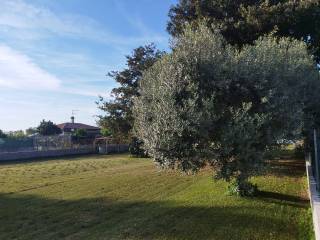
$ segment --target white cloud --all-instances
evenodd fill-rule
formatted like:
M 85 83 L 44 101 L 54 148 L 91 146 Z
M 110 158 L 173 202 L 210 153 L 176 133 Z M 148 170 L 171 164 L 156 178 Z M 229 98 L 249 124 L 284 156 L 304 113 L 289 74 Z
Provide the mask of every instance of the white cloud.
M 76 79 L 79 79 L 79 76 L 85 79 L 89 82 L 93 80 L 98 79 L 105 82 L 106 78 L 106 73 L 112 70 L 121 68 L 120 66 L 113 63 L 109 65 L 105 63 L 108 62 L 108 59 L 98 59 L 93 57 L 88 54 L 87 55 L 80 53 L 71 52 L 65 51 L 53 51 L 45 49 L 39 52 L 38 50 L 32 51 L 32 55 L 33 55 L 37 62 L 41 63 L 44 68 L 49 69 L 54 72 L 62 73 L 63 78 L 73 81 Z M 103 62 L 104 64 L 100 63 Z
M 134 45 L 149 42 L 160 42 L 162 43 L 167 41 L 166 37 L 159 34 L 146 31 L 141 35 L 133 37 L 123 36 L 116 35 L 107 30 L 105 26 L 103 26 L 93 19 L 82 15 L 71 14 L 57 15 L 49 9 L 32 5 L 20 0 L 1 0 L 0 5 L 0 25 L 2 29 L 1 32 L 8 34 L 14 33 L 14 30 L 28 30 L 28 32 L 35 32 L 31 36 L 45 37 L 49 34 L 61 35 L 66 36 L 79 38 L 79 37 L 107 44 L 126 45 Z
M 107 80 L 105 75 L 108 71 L 121 68 L 124 64 L 120 64 L 123 58 L 117 57 L 128 54 L 129 49 L 135 46 L 151 42 L 166 42 L 167 38 L 150 30 L 137 18 L 127 18 L 128 23 L 138 29 L 138 36 L 120 36 L 111 32 L 94 19 L 85 16 L 67 13 L 58 14 L 43 6 L 35 5 L 23 0 L 0 0 L 0 41 L 6 42 L 7 45 L 0 45 L 1 62 L 0 71 L 0 86 L 28 89 L 30 88 L 41 89 L 49 89 L 67 93 L 73 93 L 81 95 L 92 96 L 106 92 L 108 91 L 101 91 L 101 86 L 110 84 L 114 86 L 113 82 Z M 119 54 L 112 58 L 112 62 L 107 65 L 101 64 L 101 60 L 108 62 L 108 58 L 97 60 L 85 54 L 53 50 L 48 48 L 42 44 L 47 39 L 54 39 L 52 35 L 77 39 L 90 40 L 110 45 L 114 51 Z M 100 88 L 93 83 L 92 81 L 100 82 Z M 123 14 L 126 13 L 121 10 L 121 4 L 118 10 Z M 48 72 L 56 73 L 54 76 Z
M 54 33 L 65 34 L 82 34 L 87 31 L 95 27 L 95 23 L 90 18 L 86 18 L 82 16 L 72 15 L 58 16 L 48 9 L 41 7 L 37 7 L 20 0 L 1 0 L 1 6 L 2 10 L 0 14 L 0 25 L 20 29 L 40 29 L 49 31 Z
M 11 89 L 18 89 L 26 91 L 29 90 L 44 90 L 75 95 L 80 95 L 93 97 L 97 97 L 100 95 L 109 98 L 111 89 L 110 87 L 101 88 L 101 86 L 94 86 L 90 85 L 90 81 L 83 81 L 74 79 L 70 82 L 60 79 L 41 68 L 29 57 L 5 45 L 0 45 L 0 87 Z
M 122 18 L 126 19 L 127 22 L 141 33 L 144 35 L 158 35 L 151 30 L 150 30 L 140 18 L 140 17 L 131 12 L 128 12 L 128 11 L 122 1 L 118 0 L 113 0 L 113 2 L 115 5 Z
M 98 96 L 102 96 L 106 99 L 110 99 L 111 97 L 111 92 L 112 88 L 108 88 L 104 89 L 98 88 L 89 87 L 88 85 L 81 85 L 83 86 L 71 87 L 65 87 L 60 89 L 59 92 L 64 93 L 76 95 L 88 96 L 89 97 L 95 97 L 97 101 L 98 97 Z
M 58 78 L 42 69 L 37 65 L 27 56 L 5 45 L 0 45 L 0 86 L 9 88 L 20 89 L 28 89 L 37 90 L 41 89 L 50 90 L 55 90 L 59 88 L 61 83 Z

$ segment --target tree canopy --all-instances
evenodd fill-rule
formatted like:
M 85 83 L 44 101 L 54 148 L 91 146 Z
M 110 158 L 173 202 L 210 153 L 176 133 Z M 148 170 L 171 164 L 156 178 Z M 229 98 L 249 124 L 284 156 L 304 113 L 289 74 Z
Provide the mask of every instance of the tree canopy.
M 110 137 L 111 135 L 111 134 L 110 130 L 106 128 L 102 128 L 100 132 L 102 136 L 106 137 Z
M 110 101 L 101 97 L 97 103 L 99 108 L 105 112 L 105 115 L 99 117 L 99 125 L 109 130 L 116 141 L 122 142 L 126 142 L 130 141 L 133 122 L 132 109 L 133 101 L 133 97 L 138 95 L 138 84 L 142 76 L 142 72 L 152 66 L 164 53 L 158 50 L 153 43 L 148 45 L 139 47 L 133 50 L 132 55 L 126 56 L 127 60 L 127 68 L 121 71 L 113 71 L 108 74 L 108 76 L 113 78 L 120 86 L 112 90 L 112 95 L 114 99 Z
M 292 37 L 299 40 L 303 39 L 306 43 L 311 53 L 315 55 L 317 61 L 320 62 L 320 2 L 317 0 L 241 0 L 234 1 L 226 0 L 180 0 L 177 4 L 171 7 L 169 14 L 170 19 L 167 26 L 167 30 L 171 35 L 176 36 L 183 33 L 185 23 L 190 23 L 197 24 L 198 20 L 206 19 L 209 27 L 213 24 L 221 29 L 221 33 L 227 42 L 234 45 L 241 46 L 245 44 L 251 44 L 260 37 L 275 30 L 278 36 Z
M 5 134 L 0 128 L 0 138 L 7 138 L 7 134 Z
M 82 138 L 87 137 L 88 134 L 86 129 L 76 129 L 76 130 L 73 135 L 74 136 L 77 138 Z
M 28 136 L 38 133 L 37 128 L 35 127 L 30 127 L 25 130 L 27 136 Z
M 306 43 L 290 38 L 276 38 L 271 35 L 259 38 L 253 45 L 244 45 L 241 51 L 226 43 L 222 34 L 216 29 L 212 35 L 213 27 L 209 28 L 202 24 L 196 30 L 189 25 L 176 41 L 173 52 L 165 56 L 145 72 L 141 81 L 139 96 L 135 98 L 134 106 L 135 130 L 138 137 L 143 140 L 145 149 L 154 159 L 156 163 L 165 168 L 178 168 L 184 171 L 196 171 L 208 164 L 215 169 L 215 177 L 236 182 L 234 191 L 241 195 L 251 194 L 253 187 L 247 180 L 260 170 L 267 151 L 275 145 L 279 139 L 293 139 L 300 134 L 304 123 L 304 110 L 312 100 L 310 96 L 319 89 L 318 76 L 314 61 L 307 51 Z
M 51 121 L 50 120 L 48 121 L 42 120 L 37 128 L 38 133 L 45 136 L 50 135 L 60 134 L 62 132 L 60 128 Z
M 17 130 L 15 131 L 10 131 L 7 133 L 7 137 L 10 138 L 22 138 L 26 136 L 26 135 L 23 130 Z

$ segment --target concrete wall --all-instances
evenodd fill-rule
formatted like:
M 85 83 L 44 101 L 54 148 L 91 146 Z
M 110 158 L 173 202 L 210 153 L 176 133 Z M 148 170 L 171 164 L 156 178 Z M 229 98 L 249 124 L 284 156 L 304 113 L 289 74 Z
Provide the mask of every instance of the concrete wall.
M 97 153 L 98 151 L 91 146 L 82 146 L 81 148 L 63 149 L 53 150 L 31 151 L 8 152 L 0 152 L 0 162 L 3 161 L 19 160 L 28 159 L 38 158 L 53 157 L 65 156 L 76 155 L 86 154 Z M 109 144 L 108 143 L 107 148 L 102 149 L 105 151 L 99 152 L 104 154 L 113 153 L 124 153 L 129 151 L 129 145 L 121 144 Z
M 41 158 L 50 157 L 66 156 L 73 155 L 77 155 L 94 153 L 96 152 L 94 148 L 92 147 L 88 147 L 90 148 L 72 149 L 63 149 L 57 150 L 37 151 L 28 151 L 14 152 L 0 153 L 0 161 L 20 160 L 25 159 Z
M 100 154 L 117 153 L 124 153 L 129 151 L 129 145 L 125 144 L 101 144 L 97 146 L 98 150 L 98 151 Z
M 310 163 L 311 163 L 311 159 L 310 154 L 309 154 L 306 159 L 306 168 L 308 181 L 309 189 L 309 194 L 312 211 L 314 230 L 315 234 L 315 238 L 316 240 L 320 240 L 320 199 L 319 194 L 316 187 L 316 182 L 314 176 L 313 176 Z

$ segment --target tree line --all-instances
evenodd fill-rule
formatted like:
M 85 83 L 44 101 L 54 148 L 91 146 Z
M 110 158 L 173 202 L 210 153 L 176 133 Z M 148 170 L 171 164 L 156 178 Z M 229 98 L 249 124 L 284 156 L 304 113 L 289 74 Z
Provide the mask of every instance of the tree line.
M 45 136 L 60 134 L 62 133 L 61 129 L 55 124 L 51 121 L 50 120 L 46 121 L 47 120 L 42 120 L 38 126 L 39 127 L 30 127 L 25 130 L 26 131 L 20 130 L 5 132 L 0 129 L 0 138 L 21 138 L 38 134 Z
M 32 127 L 28 128 L 24 131 L 20 130 L 5 132 L 0 129 L 0 138 L 21 138 L 39 134 L 39 135 L 46 136 L 57 135 L 62 133 L 62 130 L 55 124 L 51 121 L 49 120 L 47 121 L 43 119 L 38 126 L 39 127 Z M 72 135 L 78 138 L 83 138 L 88 136 L 87 130 L 83 129 L 76 129 L 73 133 Z M 101 130 L 101 135 L 104 136 L 109 136 L 110 134 L 108 130 L 104 129 Z

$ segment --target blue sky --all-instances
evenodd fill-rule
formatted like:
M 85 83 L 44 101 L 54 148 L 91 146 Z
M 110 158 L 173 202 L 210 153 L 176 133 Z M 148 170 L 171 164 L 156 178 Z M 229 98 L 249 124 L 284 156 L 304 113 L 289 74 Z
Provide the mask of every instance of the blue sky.
M 95 102 L 99 95 L 109 98 L 112 87 L 118 86 L 113 80 L 105 76 L 109 70 L 119 70 L 125 67 L 125 55 L 130 54 L 133 48 L 153 42 L 162 50 L 168 50 L 169 35 L 165 31 L 169 7 L 177 1 L 175 0 L 35 0 L 0 0 L 0 128 L 6 131 L 10 130 L 25 129 L 33 126 L 37 126 L 42 119 L 51 120 L 56 123 L 69 121 L 72 110 L 77 109 L 76 121 L 95 125 L 95 115 L 99 114 Z

